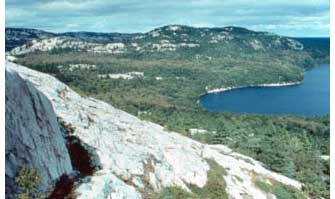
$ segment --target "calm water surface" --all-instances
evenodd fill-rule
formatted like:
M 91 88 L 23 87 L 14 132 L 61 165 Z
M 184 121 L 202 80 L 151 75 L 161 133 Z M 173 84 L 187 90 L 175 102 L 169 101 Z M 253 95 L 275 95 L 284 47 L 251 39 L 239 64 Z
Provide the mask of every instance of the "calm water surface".
M 328 114 L 330 107 L 330 84 L 329 86 L 330 78 L 330 73 L 329 64 L 324 64 L 305 72 L 305 76 L 303 84 L 294 86 L 280 87 L 269 87 L 243 88 L 220 93 L 203 95 L 200 99 L 201 104 L 209 111 L 224 112 L 247 113 L 253 113 L 277 115 L 300 115 L 311 116 Z

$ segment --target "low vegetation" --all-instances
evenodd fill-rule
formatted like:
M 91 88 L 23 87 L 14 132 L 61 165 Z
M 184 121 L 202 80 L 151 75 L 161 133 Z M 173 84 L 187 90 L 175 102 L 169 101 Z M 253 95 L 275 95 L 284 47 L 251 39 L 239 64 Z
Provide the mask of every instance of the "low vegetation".
M 190 193 L 180 188 L 176 187 L 170 187 L 166 188 L 153 199 L 206 199 L 228 199 L 228 195 L 226 191 L 226 186 L 225 181 L 223 177 L 226 171 L 221 166 L 217 164 L 214 160 L 208 159 L 207 161 L 210 167 L 207 178 L 208 177 L 206 185 L 203 187 L 199 187 L 195 185 L 189 184 L 188 186 L 192 193 Z
M 258 188 L 259 188 L 266 193 L 272 194 L 276 196 L 277 199 L 298 199 L 307 198 L 307 196 L 302 192 L 292 187 L 284 185 L 278 182 L 270 182 L 274 184 L 272 184 L 259 180 L 258 179 L 255 183 Z
M 177 187 L 168 187 L 163 190 L 156 196 L 152 199 L 198 199 L 198 197 L 193 194 L 186 191 L 181 188 Z
M 20 170 L 15 180 L 16 183 L 19 191 L 16 197 L 18 199 L 45 199 L 48 195 L 42 191 L 40 186 L 41 186 L 42 179 L 41 178 L 38 174 L 36 170 L 28 167 L 29 166 L 24 165 Z
M 208 163 L 210 167 L 210 170 L 208 171 L 207 182 L 205 186 L 201 188 L 200 188 L 195 185 L 189 185 L 189 187 L 193 193 L 197 195 L 200 199 L 204 198 L 213 199 L 228 199 L 228 195 L 226 191 L 226 184 L 224 179 L 223 176 L 226 172 L 220 165 L 213 160 L 207 160 Z

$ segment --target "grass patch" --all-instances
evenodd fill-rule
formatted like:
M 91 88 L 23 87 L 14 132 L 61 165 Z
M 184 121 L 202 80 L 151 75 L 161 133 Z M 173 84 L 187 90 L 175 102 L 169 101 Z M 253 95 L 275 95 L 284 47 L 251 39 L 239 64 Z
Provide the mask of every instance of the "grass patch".
M 269 184 L 265 182 L 259 180 L 258 179 L 255 183 L 257 187 L 266 193 L 271 193 L 273 188 L 272 185 Z
M 189 193 L 186 191 L 178 187 L 168 187 L 163 190 L 163 191 L 153 198 L 154 199 L 199 199 L 198 197 L 193 194 Z
M 225 169 L 213 160 L 209 159 L 207 161 L 210 166 L 210 170 L 208 172 L 208 177 L 207 182 L 205 186 L 201 188 L 195 185 L 191 184 L 187 185 L 193 193 L 190 193 L 178 187 L 170 187 L 166 188 L 152 199 L 228 199 L 228 195 L 226 191 L 226 185 L 225 181 L 223 177 L 226 173 Z
M 273 185 L 271 185 L 263 181 L 259 180 L 258 179 L 255 183 L 257 187 L 266 193 L 270 193 L 275 195 L 277 198 L 278 199 L 303 199 L 308 197 L 301 191 L 294 188 L 290 186 L 288 186 L 278 182 L 274 182 Z
M 217 199 L 228 199 L 228 195 L 226 191 L 226 185 L 225 181 L 223 177 L 226 173 L 225 169 L 213 160 L 207 160 L 207 161 L 210 166 L 210 170 L 208 172 L 208 178 L 207 183 L 204 187 L 200 188 L 195 185 L 189 185 L 189 187 L 193 193 L 200 197 L 198 198 Z

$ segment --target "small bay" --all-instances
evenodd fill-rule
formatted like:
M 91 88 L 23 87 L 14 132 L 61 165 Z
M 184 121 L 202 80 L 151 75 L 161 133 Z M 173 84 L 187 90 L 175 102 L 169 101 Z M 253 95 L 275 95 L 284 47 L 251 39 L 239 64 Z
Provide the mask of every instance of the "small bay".
M 278 115 L 296 115 L 311 116 L 324 115 L 329 113 L 330 105 L 330 69 L 329 64 L 323 64 L 306 71 L 303 83 L 299 85 L 279 87 L 253 87 L 237 89 L 218 93 L 207 94 L 201 97 L 200 100 L 201 105 L 210 111 L 219 112 L 250 113 Z

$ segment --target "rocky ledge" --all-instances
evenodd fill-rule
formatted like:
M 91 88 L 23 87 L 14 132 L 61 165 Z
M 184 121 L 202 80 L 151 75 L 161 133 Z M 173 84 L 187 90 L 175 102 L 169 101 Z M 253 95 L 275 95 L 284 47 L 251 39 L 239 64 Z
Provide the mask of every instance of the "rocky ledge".
M 30 81 L 37 88 L 48 97 L 52 104 L 58 117 L 73 129 L 73 134 L 89 147 L 96 154 L 95 158 L 101 169 L 85 179 L 75 190 L 78 199 L 86 199 L 90 198 L 101 199 L 111 198 L 116 199 L 126 198 L 133 199 L 148 198 L 160 192 L 166 187 L 178 187 L 186 191 L 191 192 L 205 187 L 210 179 L 209 175 L 214 163 L 225 171 L 220 174 L 225 184 L 225 190 L 229 198 L 240 199 L 238 198 L 258 199 L 277 198 L 274 194 L 265 192 L 257 183 L 261 181 L 269 186 L 278 183 L 298 190 L 302 189 L 302 183 L 268 170 L 259 162 L 235 152 L 223 145 L 208 145 L 200 143 L 177 133 L 168 131 L 161 126 L 147 121 L 143 121 L 138 118 L 101 101 L 91 98 L 80 96 L 67 86 L 51 76 L 12 63 L 6 62 L 6 70 L 15 71 L 23 78 Z

